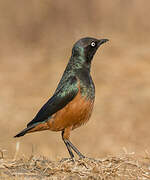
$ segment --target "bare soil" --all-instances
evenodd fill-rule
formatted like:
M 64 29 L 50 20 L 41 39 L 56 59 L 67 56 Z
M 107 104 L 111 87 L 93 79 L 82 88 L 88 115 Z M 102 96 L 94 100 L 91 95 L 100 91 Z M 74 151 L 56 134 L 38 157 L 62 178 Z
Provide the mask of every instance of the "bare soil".
M 148 154 L 144 157 L 136 157 L 134 153 L 130 154 L 123 154 L 116 156 L 112 156 L 106 157 L 102 159 L 87 158 L 80 160 L 75 160 L 73 161 L 69 159 L 63 159 L 55 161 L 50 160 L 45 157 L 39 156 L 32 156 L 29 158 L 24 158 L 17 160 L 0 159 L 0 179 L 12 179 L 16 180 L 23 179 L 45 179 L 43 180 L 52 179 L 75 179 L 102 180 L 138 180 L 136 179 L 143 180 L 150 180 L 150 157 Z

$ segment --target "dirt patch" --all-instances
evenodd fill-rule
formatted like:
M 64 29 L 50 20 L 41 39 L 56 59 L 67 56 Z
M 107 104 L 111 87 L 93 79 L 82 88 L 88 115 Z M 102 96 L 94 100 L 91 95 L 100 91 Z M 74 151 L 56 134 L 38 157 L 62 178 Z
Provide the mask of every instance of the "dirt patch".
M 110 156 L 102 159 L 86 158 L 81 160 L 77 160 L 77 159 L 73 161 L 69 159 L 63 159 L 55 161 L 50 160 L 45 157 L 39 156 L 32 156 L 29 158 L 23 158 L 18 160 L 0 159 L 0 179 L 39 179 L 98 179 L 105 180 L 110 179 L 121 180 L 125 179 L 128 180 L 141 179 L 146 180 L 150 179 L 150 158 L 148 154 L 144 157 L 138 157 L 133 153 L 129 154 L 123 154 L 116 156 Z

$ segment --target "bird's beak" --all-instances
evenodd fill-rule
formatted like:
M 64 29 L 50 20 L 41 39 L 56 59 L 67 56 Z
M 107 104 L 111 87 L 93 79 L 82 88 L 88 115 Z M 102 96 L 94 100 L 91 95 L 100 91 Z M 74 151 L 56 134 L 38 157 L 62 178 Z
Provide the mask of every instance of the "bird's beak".
M 99 46 L 102 45 L 102 44 L 108 42 L 106 41 L 110 41 L 107 39 L 100 39 L 98 43 Z

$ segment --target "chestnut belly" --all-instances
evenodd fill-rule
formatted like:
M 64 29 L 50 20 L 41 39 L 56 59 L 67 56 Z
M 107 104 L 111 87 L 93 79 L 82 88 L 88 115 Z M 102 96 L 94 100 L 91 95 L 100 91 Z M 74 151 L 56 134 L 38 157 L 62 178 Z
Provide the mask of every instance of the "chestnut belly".
M 87 97 L 82 97 L 80 93 L 78 93 L 78 95 L 68 104 L 62 109 L 60 110 L 56 113 L 47 121 L 47 125 L 48 125 L 50 130 L 55 131 L 60 131 L 68 127 L 71 127 L 71 129 L 74 129 L 86 123 L 89 119 L 92 113 L 94 102 L 94 100 L 88 99 L 85 98 Z

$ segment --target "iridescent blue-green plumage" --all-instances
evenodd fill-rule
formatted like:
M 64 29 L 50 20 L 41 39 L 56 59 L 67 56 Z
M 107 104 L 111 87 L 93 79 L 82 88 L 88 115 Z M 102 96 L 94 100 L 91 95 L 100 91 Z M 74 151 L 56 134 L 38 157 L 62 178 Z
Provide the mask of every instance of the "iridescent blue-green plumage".
M 65 84 L 60 86 L 59 87 L 54 94 L 40 110 L 35 117 L 31 122 L 27 124 L 27 126 L 31 126 L 32 124 L 42 122 L 47 120 L 55 113 L 61 109 L 71 101 L 77 94 L 78 93 L 77 80 L 75 76 L 70 76 L 67 80 L 66 78 Z
M 36 125 L 36 124 L 44 122 L 51 118 L 51 116 L 63 108 L 76 97 L 80 89 L 80 91 L 82 96 L 86 97 L 86 99 L 94 100 L 95 96 L 95 88 L 90 74 L 91 64 L 92 59 L 96 51 L 100 45 L 109 40 L 103 39 L 99 40 L 94 38 L 83 38 L 78 41 L 77 41 L 73 47 L 71 57 L 65 70 L 62 77 L 54 94 L 45 104 L 40 110 L 37 114 L 32 121 L 27 124 L 27 131 Z M 14 137 L 18 137 L 23 135 L 27 132 L 25 130 L 24 132 L 17 135 Z

